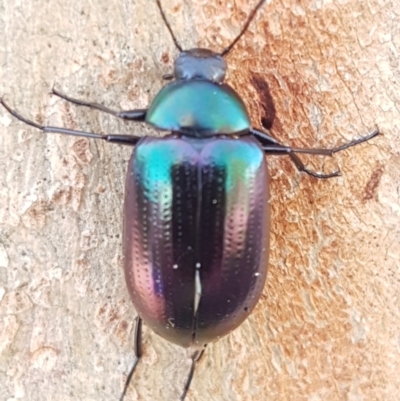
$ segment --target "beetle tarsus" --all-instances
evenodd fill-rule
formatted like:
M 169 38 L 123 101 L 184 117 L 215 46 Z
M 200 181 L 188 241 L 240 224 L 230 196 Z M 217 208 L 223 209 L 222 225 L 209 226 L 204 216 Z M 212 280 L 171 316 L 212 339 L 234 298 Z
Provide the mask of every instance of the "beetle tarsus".
M 188 377 L 186 382 L 184 388 L 183 392 L 181 396 L 180 401 L 184 401 L 188 391 L 194 374 L 196 363 L 200 360 L 204 353 L 204 350 L 200 350 L 202 351 L 198 351 L 194 352 L 191 358 L 192 362 Z
M 123 401 L 123 400 L 125 396 L 131 380 L 134 372 L 140 359 L 142 355 L 141 345 L 142 339 L 142 320 L 138 315 L 136 318 L 135 330 L 134 347 L 134 349 L 135 359 L 133 364 L 126 379 L 122 393 L 120 397 L 119 401 Z
M 2 96 L 0 99 L 0 102 L 7 111 L 13 116 L 26 124 L 39 129 L 42 130 L 45 128 L 39 124 L 27 119 L 21 115 L 16 111 L 9 106 L 4 100 Z
M 377 127 L 374 131 L 367 135 L 357 139 L 351 141 L 338 147 L 331 149 L 333 154 L 349 148 L 365 142 L 379 135 L 380 135 L 379 129 Z

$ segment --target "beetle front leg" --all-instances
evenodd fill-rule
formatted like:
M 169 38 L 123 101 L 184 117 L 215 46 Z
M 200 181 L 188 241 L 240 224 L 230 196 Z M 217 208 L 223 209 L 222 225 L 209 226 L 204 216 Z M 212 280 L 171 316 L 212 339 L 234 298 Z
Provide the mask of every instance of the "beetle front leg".
M 53 86 L 51 93 L 67 101 L 80 106 L 83 106 L 98 110 L 112 115 L 118 118 L 126 120 L 140 122 L 144 122 L 145 120 L 147 109 L 138 109 L 122 111 L 116 111 L 106 107 L 106 106 L 97 103 L 84 101 L 70 97 L 64 94 L 57 90 Z
M 106 135 L 89 132 L 74 130 L 61 127 L 48 126 L 44 126 L 39 124 L 24 117 L 17 112 L 13 109 L 5 102 L 3 98 L 0 98 L 0 104 L 12 115 L 19 120 L 24 123 L 40 130 L 44 133 L 57 133 L 81 137 L 96 139 L 101 139 L 111 143 L 123 144 L 132 146 L 136 144 L 141 138 L 141 137 L 126 135 Z
M 125 382 L 124 388 L 119 400 L 119 401 L 123 401 L 123 399 L 126 393 L 128 388 L 134 372 L 139 361 L 142 355 L 141 345 L 142 341 L 142 320 L 138 315 L 136 318 L 135 330 L 134 347 L 134 349 L 135 359 Z

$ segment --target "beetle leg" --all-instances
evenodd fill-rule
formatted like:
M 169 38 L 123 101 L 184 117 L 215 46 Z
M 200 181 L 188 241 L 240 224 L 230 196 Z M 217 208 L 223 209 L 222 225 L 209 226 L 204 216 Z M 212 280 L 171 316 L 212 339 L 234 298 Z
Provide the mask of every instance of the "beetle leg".
M 322 179 L 330 178 L 339 176 L 341 175 L 339 170 L 336 171 L 328 174 L 320 173 L 316 172 L 305 167 L 304 162 L 303 164 L 302 160 L 294 153 L 289 154 L 289 155 L 292 161 L 295 165 L 297 169 L 299 172 L 303 172 L 315 178 Z
M 299 157 L 295 152 L 308 153 L 320 155 L 325 155 L 332 156 L 333 152 L 328 149 L 302 149 L 292 148 L 284 146 L 278 145 L 272 145 L 268 146 L 262 146 L 262 148 L 266 154 L 273 155 L 286 155 L 290 156 L 291 160 L 295 165 L 298 171 L 307 173 L 309 175 L 315 178 L 322 179 L 330 178 L 340 176 L 340 170 L 328 174 L 316 172 L 305 167 L 304 163 L 303 163 Z
M 188 391 L 194 374 L 196 363 L 200 360 L 204 353 L 204 349 L 200 351 L 195 351 L 191 357 L 192 361 L 191 367 L 189 373 L 187 380 L 185 384 L 183 392 L 181 396 L 180 401 L 184 401 Z
M 254 136 L 263 144 L 270 145 L 274 144 L 283 146 L 280 142 L 269 133 L 260 130 L 255 128 L 250 128 L 249 133 Z
M 168 74 L 164 74 L 162 77 L 163 80 L 168 80 L 168 81 L 173 79 L 174 77 L 174 75 L 170 73 L 166 73 Z
M 304 163 L 301 160 L 295 153 L 300 153 L 332 156 L 333 154 L 359 144 L 367 141 L 380 134 L 378 129 L 377 129 L 368 135 L 352 141 L 338 147 L 330 149 L 300 149 L 288 147 L 281 144 L 273 137 L 269 134 L 251 127 L 250 133 L 260 141 L 264 150 L 268 154 L 283 155 L 287 154 L 300 172 L 304 172 L 313 177 L 322 179 L 335 177 L 340 175 L 340 171 L 338 170 L 332 173 L 327 174 L 315 172 L 305 167 Z
M 137 315 L 136 319 L 134 339 L 134 349 L 135 359 L 133 364 L 126 379 L 123 391 L 120 397 L 119 401 L 122 401 L 125 395 L 134 372 L 139 361 L 142 355 L 141 345 L 142 333 L 142 319 L 138 316 Z
M 48 126 L 43 126 L 39 124 L 24 117 L 14 110 L 5 102 L 3 98 L 0 98 L 0 102 L 7 111 L 16 118 L 24 123 L 40 130 L 45 133 L 57 133 L 82 137 L 97 139 L 101 139 L 111 143 L 114 143 L 130 145 L 135 145 L 141 138 L 141 137 L 126 135 L 106 135 L 89 132 L 74 130 L 60 127 Z
M 295 165 L 298 171 L 303 172 L 315 178 L 319 178 L 321 179 L 326 178 L 330 178 L 341 175 L 339 171 L 328 174 L 318 173 L 306 168 L 304 164 L 300 158 L 293 152 L 288 154 L 292 161 Z M 276 139 L 269 134 L 265 132 L 252 128 L 249 132 L 254 136 L 263 144 L 271 144 L 281 145 Z
M 138 109 L 122 111 L 116 111 L 106 107 L 103 105 L 96 103 L 89 102 L 73 98 L 66 95 L 57 90 L 53 86 L 51 93 L 67 101 L 77 105 L 84 106 L 101 111 L 122 119 L 127 120 L 139 122 L 144 122 L 145 120 L 147 109 Z
M 331 149 L 333 153 L 336 153 L 346 149 L 357 145 L 370 140 L 371 139 L 379 135 L 380 135 L 379 129 L 377 127 L 374 131 L 367 135 L 358 139 L 353 140 L 347 143 L 332 149 Z

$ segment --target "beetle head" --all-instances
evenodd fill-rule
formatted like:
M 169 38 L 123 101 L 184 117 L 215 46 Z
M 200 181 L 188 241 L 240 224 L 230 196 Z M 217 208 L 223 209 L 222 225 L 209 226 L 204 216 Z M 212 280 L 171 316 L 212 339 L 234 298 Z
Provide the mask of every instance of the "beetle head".
M 185 51 L 182 51 L 174 62 L 174 75 L 175 79 L 189 80 L 192 79 L 204 79 L 218 83 L 222 83 L 225 77 L 227 67 L 226 63 L 221 55 L 210 50 L 201 48 L 196 48 Z

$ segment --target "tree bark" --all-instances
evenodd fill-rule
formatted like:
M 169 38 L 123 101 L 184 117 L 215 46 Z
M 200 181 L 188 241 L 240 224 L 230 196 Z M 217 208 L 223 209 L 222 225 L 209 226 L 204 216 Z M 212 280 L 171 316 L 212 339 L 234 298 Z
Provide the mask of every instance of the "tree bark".
M 400 124 L 399 16 L 395 2 L 354 0 L 325 2 L 306 0 L 271 0 L 262 8 L 250 29 L 228 56 L 228 82 L 242 95 L 256 126 L 273 124 L 271 132 L 286 144 L 301 147 L 333 147 L 372 131 L 377 124 L 383 135 L 367 143 L 335 155 L 334 159 L 302 158 L 315 169 L 328 172 L 340 167 L 343 176 L 327 180 L 317 180 L 298 172 L 286 157 L 268 157 L 271 180 L 271 248 L 268 278 L 264 293 L 254 313 L 237 331 L 209 346 L 197 369 L 186 401 L 254 400 L 397 400 L 400 392 L 399 288 L 400 282 L 399 128 Z M 117 400 L 133 359 L 133 325 L 136 314 L 124 284 L 121 249 L 122 213 L 125 169 L 132 149 L 97 141 L 43 133 L 19 122 L 0 109 L 0 400 Z M 116 109 L 145 108 L 164 83 L 160 76 L 171 72 L 176 50 L 153 1 L 139 0 L 60 1 L 0 0 L 0 94 L 23 115 L 37 122 L 102 133 L 130 133 L 134 135 L 162 135 L 140 124 L 126 124 L 102 113 L 73 106 L 48 94 L 53 84 L 71 96 L 99 102 Z M 200 46 L 219 51 L 234 39 L 256 0 L 189 1 L 163 0 L 166 14 L 183 48 Z M 178 400 L 190 366 L 189 352 L 164 341 L 145 327 L 143 354 L 125 400 Z M 271 111 L 269 92 L 274 100 L 275 113 Z

